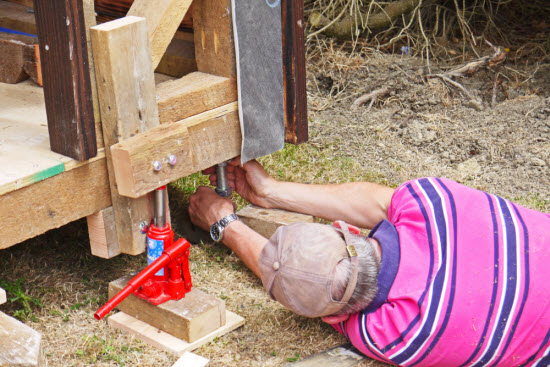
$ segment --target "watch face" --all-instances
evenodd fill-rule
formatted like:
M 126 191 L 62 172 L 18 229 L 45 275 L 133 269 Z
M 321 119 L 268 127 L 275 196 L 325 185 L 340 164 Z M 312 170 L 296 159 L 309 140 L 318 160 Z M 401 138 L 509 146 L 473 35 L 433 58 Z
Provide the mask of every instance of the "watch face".
M 212 225 L 210 229 L 210 234 L 213 240 L 217 242 L 221 239 L 221 230 L 220 226 L 216 223 L 217 224 Z

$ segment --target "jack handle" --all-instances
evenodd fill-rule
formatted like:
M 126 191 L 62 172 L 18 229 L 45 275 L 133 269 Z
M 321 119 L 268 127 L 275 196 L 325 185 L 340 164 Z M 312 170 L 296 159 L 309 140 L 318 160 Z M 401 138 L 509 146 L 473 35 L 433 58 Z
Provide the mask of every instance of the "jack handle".
M 106 315 L 110 312 L 121 302 L 155 274 L 162 268 L 171 262 L 176 260 L 190 248 L 190 244 L 186 239 L 181 238 L 169 248 L 164 250 L 161 256 L 130 280 L 127 285 L 96 312 L 94 316 L 97 320 L 101 320 Z

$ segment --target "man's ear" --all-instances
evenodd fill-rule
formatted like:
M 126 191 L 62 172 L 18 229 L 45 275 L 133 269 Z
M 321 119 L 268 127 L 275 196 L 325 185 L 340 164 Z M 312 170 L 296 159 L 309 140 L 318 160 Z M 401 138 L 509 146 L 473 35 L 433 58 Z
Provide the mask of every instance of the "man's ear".
M 346 320 L 349 318 L 349 314 L 344 314 L 342 315 L 334 315 L 326 316 L 322 317 L 322 321 L 329 324 L 334 324 L 345 321 Z

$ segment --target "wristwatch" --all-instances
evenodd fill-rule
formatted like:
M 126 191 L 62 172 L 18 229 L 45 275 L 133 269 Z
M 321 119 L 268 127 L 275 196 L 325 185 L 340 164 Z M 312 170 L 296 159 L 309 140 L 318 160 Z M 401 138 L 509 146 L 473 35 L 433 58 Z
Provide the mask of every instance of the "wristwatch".
M 228 225 L 230 223 L 234 221 L 239 219 L 237 215 L 233 213 L 228 215 L 221 219 L 217 222 L 212 225 L 210 229 L 210 233 L 211 237 L 214 241 L 219 242 L 223 239 L 223 234 L 224 230 Z

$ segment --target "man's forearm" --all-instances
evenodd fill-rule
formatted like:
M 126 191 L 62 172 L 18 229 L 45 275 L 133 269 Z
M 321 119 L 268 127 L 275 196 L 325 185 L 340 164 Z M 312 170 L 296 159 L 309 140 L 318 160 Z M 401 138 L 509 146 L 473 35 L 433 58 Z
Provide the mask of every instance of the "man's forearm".
M 247 267 L 259 277 L 260 277 L 258 262 L 259 256 L 267 240 L 267 239 L 262 236 L 240 221 L 235 221 L 226 227 L 224 232 L 223 243 L 229 248 L 234 251 L 237 256 L 244 262 Z
M 348 183 L 333 185 L 314 185 L 286 182 L 278 182 L 275 189 L 270 195 L 268 199 L 271 207 L 308 214 L 332 221 L 342 220 L 362 228 L 371 228 L 382 219 L 386 219 L 389 206 L 394 189 L 373 183 L 362 182 Z

